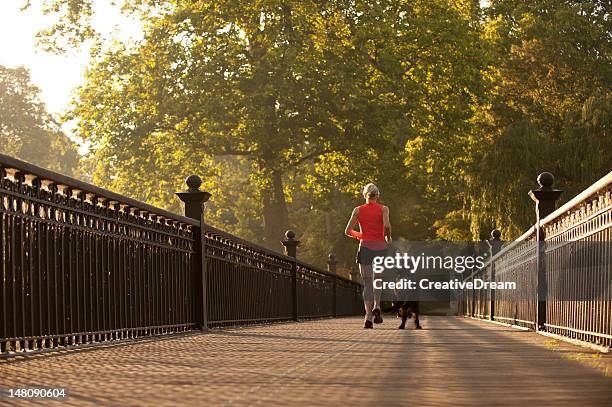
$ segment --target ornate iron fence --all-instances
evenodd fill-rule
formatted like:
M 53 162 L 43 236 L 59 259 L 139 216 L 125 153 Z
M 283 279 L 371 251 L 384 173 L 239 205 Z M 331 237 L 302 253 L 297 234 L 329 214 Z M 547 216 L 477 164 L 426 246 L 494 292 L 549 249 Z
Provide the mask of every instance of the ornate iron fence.
M 545 237 L 546 280 L 547 296 L 545 318 L 543 325 L 546 331 L 580 340 L 599 344 L 608 347 L 612 347 L 612 172 L 605 177 L 543 220 L 540 225 Z
M 333 272 L 323 270 L 302 262 L 290 256 L 286 256 L 245 241 L 206 224 L 204 230 L 204 242 L 208 285 L 207 314 L 207 325 L 213 326 L 293 320 L 324 317 L 356 315 L 363 312 L 363 305 L 361 297 L 361 285 L 337 275 Z
M 492 261 L 488 261 L 482 269 L 477 270 L 468 277 L 465 281 L 473 281 L 477 279 L 499 282 L 514 282 L 517 286 L 517 290 L 503 290 L 495 292 L 489 288 L 485 289 L 465 289 L 463 294 L 464 298 L 464 314 L 481 319 L 487 319 L 526 327 L 535 328 L 537 305 L 536 289 L 537 285 L 537 259 L 535 234 L 532 229 L 507 246 L 494 256 Z
M 554 201 L 561 191 L 552 190 L 552 180 L 532 193 L 537 204 L 536 210 L 538 222 L 514 242 L 507 245 L 489 259 L 483 268 L 472 273 L 466 281 L 478 278 L 489 281 L 502 282 L 511 281 L 517 284 L 517 290 L 498 291 L 494 293 L 490 290 L 463 290 L 460 300 L 460 312 L 467 316 L 518 325 L 608 347 L 612 347 L 612 172 L 555 211 Z M 548 202 L 544 201 L 546 194 L 551 198 Z M 545 194 L 533 193 L 544 190 Z
M 0 354 L 10 353 L 187 331 L 195 328 L 329 316 L 358 314 L 362 312 L 360 284 L 243 240 L 201 222 L 201 201 L 199 205 L 200 219 L 178 215 L 4 155 L 0 155 Z

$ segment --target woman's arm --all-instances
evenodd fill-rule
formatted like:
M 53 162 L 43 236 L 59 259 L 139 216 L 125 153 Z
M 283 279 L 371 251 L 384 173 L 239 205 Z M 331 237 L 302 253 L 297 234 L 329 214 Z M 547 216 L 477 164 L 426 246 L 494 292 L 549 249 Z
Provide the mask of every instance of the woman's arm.
M 358 207 L 356 207 L 353 211 L 350 219 L 345 229 L 345 235 L 360 240 L 362 236 L 361 232 L 355 232 L 354 228 L 358 221 Z
M 384 206 L 382 211 L 383 217 L 383 221 L 385 232 L 384 230 L 385 240 L 389 243 L 391 243 L 392 239 L 391 234 L 392 230 L 389 218 L 389 208 L 386 206 Z

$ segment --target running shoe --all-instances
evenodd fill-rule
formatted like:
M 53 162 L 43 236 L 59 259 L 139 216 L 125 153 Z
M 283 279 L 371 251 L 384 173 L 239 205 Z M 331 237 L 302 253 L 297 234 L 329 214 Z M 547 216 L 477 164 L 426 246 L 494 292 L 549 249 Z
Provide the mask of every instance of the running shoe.
M 374 309 L 373 311 L 374 319 L 374 323 L 379 324 L 383 322 L 382 314 L 381 313 L 380 309 Z

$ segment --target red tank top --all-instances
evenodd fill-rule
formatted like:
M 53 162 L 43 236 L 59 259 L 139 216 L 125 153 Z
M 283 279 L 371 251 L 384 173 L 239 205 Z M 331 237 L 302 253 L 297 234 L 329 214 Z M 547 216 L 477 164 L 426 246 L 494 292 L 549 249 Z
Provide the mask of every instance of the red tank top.
M 361 244 L 364 246 L 374 250 L 381 250 L 386 248 L 386 243 L 384 233 L 383 212 L 382 214 L 383 205 L 376 202 L 372 202 L 359 206 L 358 217 L 358 221 L 362 235 Z

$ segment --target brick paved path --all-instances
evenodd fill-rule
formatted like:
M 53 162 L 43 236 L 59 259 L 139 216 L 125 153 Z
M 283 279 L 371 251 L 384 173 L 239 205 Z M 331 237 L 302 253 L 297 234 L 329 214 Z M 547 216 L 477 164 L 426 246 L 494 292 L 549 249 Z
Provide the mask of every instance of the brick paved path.
M 97 404 L 110 406 L 131 405 L 297 405 L 477 405 L 481 406 L 504 405 L 581 405 L 612 405 L 612 379 L 591 363 L 609 366 L 610 358 L 585 349 L 554 341 L 533 333 L 468 319 L 451 317 L 423 318 L 424 330 L 396 330 L 396 320 L 389 318 L 374 330 L 361 330 L 361 320 L 357 318 L 316 321 L 222 330 L 207 334 L 194 334 L 86 350 L 46 354 L 26 359 L 0 362 L 0 387 L 29 386 L 66 387 L 71 395 L 61 405 L 85 406 Z M 55 405 L 47 400 L 37 405 Z M 0 404 L 12 405 L 5 397 Z M 18 405 L 34 404 L 21 401 Z

